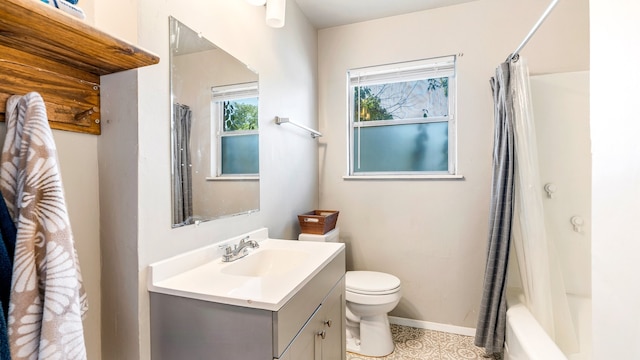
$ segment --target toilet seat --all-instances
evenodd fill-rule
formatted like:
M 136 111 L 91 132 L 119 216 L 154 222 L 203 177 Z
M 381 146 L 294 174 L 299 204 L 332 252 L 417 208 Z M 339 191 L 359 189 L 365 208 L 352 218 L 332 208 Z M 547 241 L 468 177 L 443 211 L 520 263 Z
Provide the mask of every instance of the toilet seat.
M 400 280 L 395 276 L 385 273 L 370 271 L 347 271 L 345 277 L 346 301 L 364 305 L 381 305 L 397 302 L 401 296 L 400 291 Z
M 386 295 L 398 292 L 401 284 L 400 280 L 396 277 L 390 274 L 372 271 L 347 271 L 345 277 L 345 281 L 346 291 L 363 295 Z

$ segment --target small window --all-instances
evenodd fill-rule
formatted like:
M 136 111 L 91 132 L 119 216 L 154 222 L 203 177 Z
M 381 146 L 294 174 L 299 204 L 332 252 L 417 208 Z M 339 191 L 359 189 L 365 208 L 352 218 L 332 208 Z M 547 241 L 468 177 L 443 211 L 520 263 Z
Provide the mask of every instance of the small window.
M 258 85 L 256 82 L 240 84 L 212 88 L 212 102 L 215 133 L 217 147 L 211 148 L 217 155 L 210 157 L 214 162 L 211 167 L 215 177 L 257 177 L 259 173 L 258 108 Z
M 455 56 L 440 58 L 355 69 L 348 71 L 349 90 L 350 176 L 371 176 L 456 175 L 455 151 Z

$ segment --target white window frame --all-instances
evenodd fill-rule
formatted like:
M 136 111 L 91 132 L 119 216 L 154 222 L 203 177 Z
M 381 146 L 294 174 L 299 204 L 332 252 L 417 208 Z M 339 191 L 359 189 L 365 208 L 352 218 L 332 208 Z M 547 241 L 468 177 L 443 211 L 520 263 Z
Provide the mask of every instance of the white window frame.
M 224 110 L 222 102 L 248 98 L 259 98 L 258 82 L 249 82 L 245 83 L 213 87 L 211 89 L 212 94 L 211 105 L 212 122 L 211 133 L 212 144 L 217 144 L 211 148 L 212 153 L 210 157 L 211 162 L 210 166 L 211 172 L 211 176 L 206 178 L 209 181 L 222 180 L 255 180 L 259 179 L 259 173 L 253 174 L 235 174 L 231 175 L 222 173 L 222 137 L 250 135 L 259 135 L 259 129 L 253 130 L 224 131 Z
M 456 84 L 456 55 L 435 58 L 352 69 L 348 70 L 347 75 L 348 103 L 348 120 L 347 124 L 348 138 L 348 149 L 347 174 L 344 179 L 459 179 L 464 177 L 457 173 L 457 166 L 456 105 L 457 101 Z M 354 170 L 357 159 L 354 159 L 354 134 L 361 128 L 373 126 L 443 122 L 448 122 L 448 171 L 374 172 L 355 172 Z M 376 85 L 401 81 L 409 81 L 443 77 L 449 77 L 448 90 L 449 106 L 447 116 L 394 120 L 368 121 L 361 122 L 354 119 L 354 86 Z

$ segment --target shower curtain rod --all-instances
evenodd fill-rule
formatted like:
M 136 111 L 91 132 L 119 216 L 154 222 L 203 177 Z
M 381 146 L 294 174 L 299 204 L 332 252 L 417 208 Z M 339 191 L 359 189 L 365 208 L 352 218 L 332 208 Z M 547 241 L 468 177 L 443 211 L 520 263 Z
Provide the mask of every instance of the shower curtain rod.
M 513 53 L 508 56 L 508 61 L 517 61 L 519 57 L 519 53 L 533 36 L 538 29 L 546 19 L 553 9 L 558 4 L 559 0 L 553 0 L 547 8 L 540 18 L 535 24 L 522 42 L 516 49 Z

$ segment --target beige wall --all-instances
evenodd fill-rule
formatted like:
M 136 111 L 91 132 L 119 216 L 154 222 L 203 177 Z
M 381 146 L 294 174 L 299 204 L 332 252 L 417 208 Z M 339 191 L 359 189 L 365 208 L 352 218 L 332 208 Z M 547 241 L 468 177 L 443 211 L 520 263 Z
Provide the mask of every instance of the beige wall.
M 101 345 L 101 276 L 100 241 L 99 183 L 97 159 L 97 139 L 96 135 L 81 134 L 54 130 L 54 137 L 58 151 L 59 162 L 71 224 L 83 278 L 89 302 L 89 310 L 83 322 L 88 359 L 100 359 Z
M 491 174 L 491 153 L 493 137 L 493 112 L 489 80 L 496 68 L 522 40 L 548 4 L 540 1 L 481 0 L 470 3 L 319 31 L 319 125 L 324 135 L 320 152 L 320 207 L 340 210 L 339 224 L 343 240 L 347 243 L 348 269 L 363 269 L 389 272 L 402 279 L 403 299 L 391 315 L 417 320 L 475 328 L 480 299 L 485 261 Z M 458 167 L 465 180 L 411 181 L 343 180 L 347 168 L 346 105 L 345 71 L 351 68 L 434 57 L 461 53 L 457 65 L 457 105 Z M 585 70 L 589 69 L 588 3 L 581 0 L 567 0 L 560 4 L 521 54 L 528 58 L 532 74 Z

